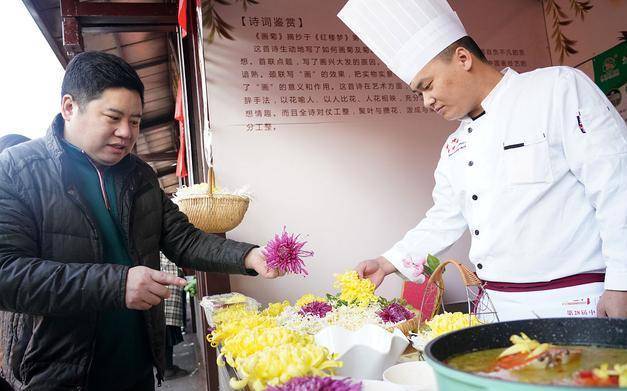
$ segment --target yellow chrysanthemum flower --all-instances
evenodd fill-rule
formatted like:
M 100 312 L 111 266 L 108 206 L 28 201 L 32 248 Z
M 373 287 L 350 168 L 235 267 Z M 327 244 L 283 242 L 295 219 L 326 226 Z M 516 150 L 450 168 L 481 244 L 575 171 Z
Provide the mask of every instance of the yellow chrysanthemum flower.
M 230 365 L 236 367 L 236 361 L 238 358 L 247 357 L 259 351 L 276 346 L 280 346 L 286 344 L 309 344 L 313 343 L 313 337 L 296 332 L 282 327 L 268 327 L 264 324 L 251 329 L 243 329 L 233 336 L 225 340 L 221 348 L 222 353 Z
M 218 309 L 213 313 L 212 320 L 216 325 L 223 323 L 227 323 L 235 319 L 239 319 L 256 313 L 256 311 L 251 311 L 247 309 L 246 304 L 234 304 Z
M 358 276 L 357 272 L 353 270 L 335 276 L 334 288 L 341 290 L 340 299 L 350 304 L 354 303 L 359 306 L 366 307 L 369 305 L 378 301 L 378 297 L 374 294 L 375 286 L 369 279 L 362 279 Z
M 290 302 L 286 300 L 282 302 L 272 303 L 270 303 L 267 308 L 262 311 L 261 314 L 263 315 L 275 317 L 279 315 L 284 311 L 286 307 L 290 306 Z
M 430 320 L 425 323 L 427 327 L 424 332 L 429 340 L 443 334 L 468 327 L 482 324 L 476 316 L 457 312 L 452 313 L 447 312 L 435 316 Z
M 251 329 L 261 327 L 275 327 L 277 324 L 274 318 L 262 316 L 258 314 L 249 314 L 249 315 L 220 324 L 208 335 L 208 339 L 212 346 L 215 347 L 234 336 L 242 330 Z
M 238 381 L 232 379 L 231 386 L 236 389 L 240 389 L 246 386 L 250 387 L 253 391 L 262 391 L 269 385 L 276 386 L 286 382 L 291 378 L 310 375 L 319 376 L 328 376 L 334 374 L 334 369 L 340 367 L 342 363 L 334 359 L 327 349 L 311 343 L 294 343 L 275 346 L 259 351 L 247 357 L 236 360 L 238 372 L 242 379 Z

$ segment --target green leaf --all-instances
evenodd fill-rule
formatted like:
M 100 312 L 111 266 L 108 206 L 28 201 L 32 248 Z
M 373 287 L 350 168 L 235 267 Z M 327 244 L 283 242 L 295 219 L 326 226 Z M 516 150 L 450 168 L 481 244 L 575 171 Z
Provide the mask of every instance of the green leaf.
M 395 298 L 389 303 L 394 303 L 407 307 L 408 305 L 407 301 L 404 298 L 400 297 L 399 298 Z
M 428 254 L 427 259 L 427 263 L 425 268 L 428 269 L 428 274 L 432 274 L 435 270 L 440 264 L 440 260 L 436 257 L 430 254 Z
M 197 286 L 197 282 L 195 277 L 193 277 L 186 285 L 183 290 L 187 292 L 191 295 L 189 296 L 195 296 L 196 294 Z

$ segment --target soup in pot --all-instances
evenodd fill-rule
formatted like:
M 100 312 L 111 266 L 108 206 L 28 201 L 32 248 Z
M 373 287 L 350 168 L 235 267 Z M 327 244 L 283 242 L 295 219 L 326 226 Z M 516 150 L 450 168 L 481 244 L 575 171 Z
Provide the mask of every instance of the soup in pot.
M 508 348 L 492 349 L 468 353 L 453 357 L 447 361 L 450 366 L 463 371 L 500 379 L 536 384 L 568 385 L 616 387 L 627 387 L 627 349 L 608 348 L 589 346 L 561 346 L 538 342 L 529 338 L 525 334 L 511 336 L 512 346 Z

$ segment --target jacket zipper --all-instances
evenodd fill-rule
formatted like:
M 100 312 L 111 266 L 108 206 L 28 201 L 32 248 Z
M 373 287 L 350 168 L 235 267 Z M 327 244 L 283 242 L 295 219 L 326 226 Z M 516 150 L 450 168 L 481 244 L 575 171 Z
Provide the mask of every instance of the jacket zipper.
M 66 192 L 70 195 L 70 199 L 86 214 L 88 222 L 91 226 L 93 231 L 96 231 L 96 229 L 87 210 L 77 198 L 77 193 L 75 187 L 71 186 Z M 92 367 L 93 361 L 93 354 L 95 350 L 96 339 L 95 330 L 93 336 L 91 343 L 91 353 L 83 381 L 83 385 L 78 387 L 84 387 L 86 388 L 89 381 L 89 375 Z M 99 313 L 97 313 L 95 322 L 96 328 L 100 317 Z M 100 253 L 103 249 L 99 249 Z M 101 253 L 99 257 L 102 258 Z M 102 262 L 101 259 L 98 261 Z
M 108 198 L 106 192 L 106 190 L 103 176 L 100 170 L 93 162 L 89 157 L 88 160 L 92 166 L 93 166 L 96 171 L 98 176 L 101 193 L 106 207 L 110 212 L 110 206 Z
M 131 193 L 129 197 L 130 200 L 128 214 L 128 222 L 120 222 L 127 227 L 127 244 L 134 266 L 141 265 L 139 257 L 135 249 L 135 245 L 132 234 L 134 214 L 134 209 L 136 198 L 144 192 L 144 189 L 150 189 L 150 185 L 139 188 L 137 187 L 137 183 L 131 183 L 128 187 L 124 186 L 120 196 L 123 198 L 124 191 L 128 191 Z M 147 337 L 154 367 L 157 371 L 156 375 L 157 383 L 157 387 L 161 387 L 164 379 L 163 374 L 158 364 L 157 356 L 154 347 L 154 343 L 152 318 L 148 310 L 142 316 L 147 328 Z

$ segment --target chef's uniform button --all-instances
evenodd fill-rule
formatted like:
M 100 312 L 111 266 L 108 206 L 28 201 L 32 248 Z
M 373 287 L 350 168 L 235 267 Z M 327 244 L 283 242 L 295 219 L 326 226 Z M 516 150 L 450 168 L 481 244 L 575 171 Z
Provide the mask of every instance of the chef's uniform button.
M 478 263 L 477 266 L 478 269 L 482 269 L 483 267 L 484 266 L 480 263 Z
M 468 166 L 473 166 L 474 164 L 474 162 L 473 161 L 469 161 L 468 164 Z
M 477 236 L 478 236 L 480 232 L 478 231 L 480 230 L 474 230 L 474 234 Z
M 470 126 L 467 131 L 468 131 L 469 134 L 473 132 L 473 130 Z
M 472 195 L 472 200 L 476 201 L 477 199 L 478 201 L 478 196 L 476 195 Z

